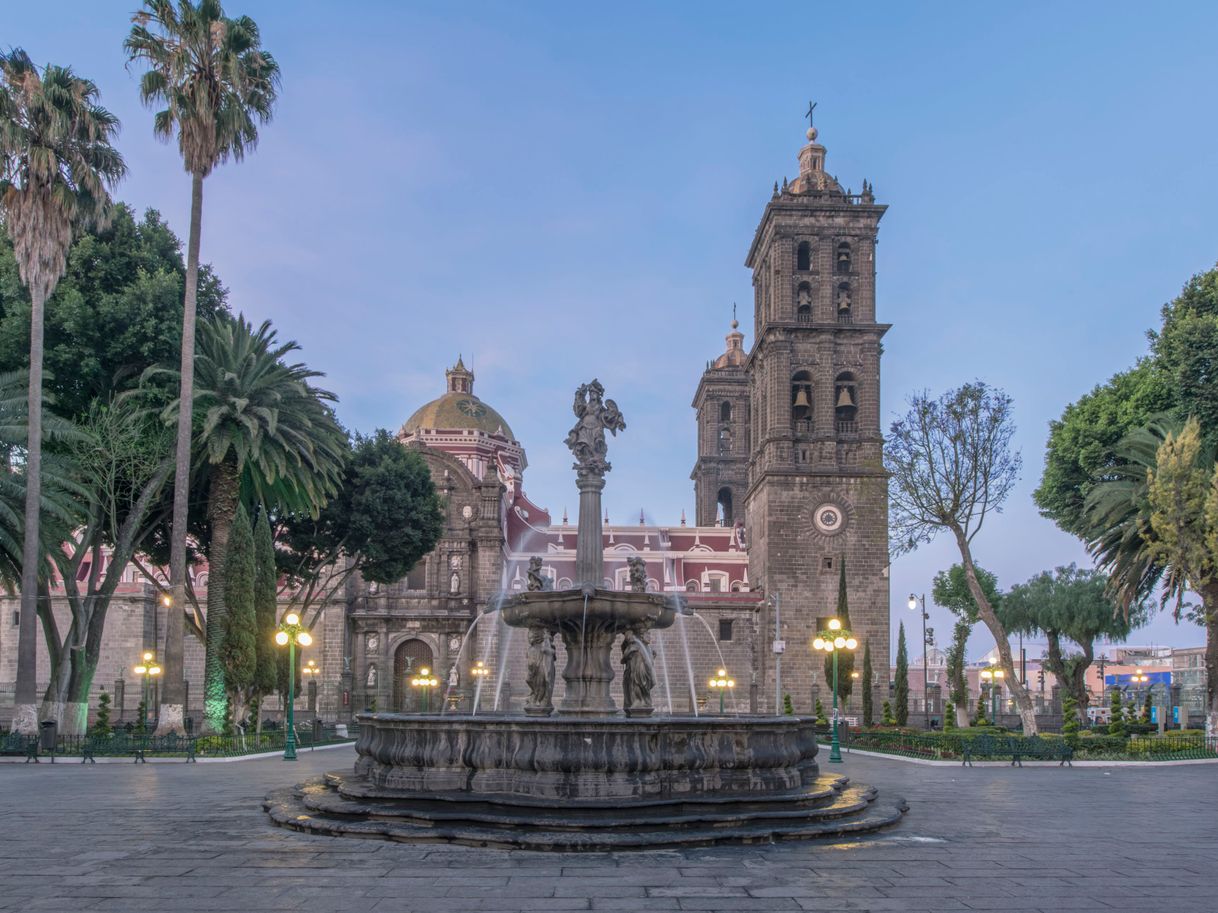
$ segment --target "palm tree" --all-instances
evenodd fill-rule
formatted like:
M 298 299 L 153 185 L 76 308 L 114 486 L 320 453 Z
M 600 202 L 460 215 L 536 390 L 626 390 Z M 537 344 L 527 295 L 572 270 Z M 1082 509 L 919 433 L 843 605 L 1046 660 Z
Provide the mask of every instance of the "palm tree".
M 1214 449 L 1204 444 L 1195 418 L 1186 423 L 1160 417 L 1127 435 L 1117 446 L 1118 465 L 1089 492 L 1084 505 L 1091 530 L 1087 545 L 1099 565 L 1110 573 L 1111 591 L 1126 611 L 1159 589 L 1162 605 L 1174 597 L 1177 621 L 1184 607 L 1183 598 L 1190 589 L 1201 597 L 1200 619 L 1206 626 L 1206 669 L 1210 685 L 1207 698 L 1207 737 L 1218 730 L 1218 611 L 1218 567 L 1211 538 L 1218 534 L 1218 496 L 1211 492 L 1208 504 L 1188 504 L 1180 485 L 1182 475 L 1190 475 L 1202 498 L 1216 476 Z M 1190 438 L 1191 447 L 1181 446 Z
M 279 83 L 279 67 L 273 57 L 261 48 L 258 25 L 250 17 L 226 18 L 219 0 L 145 0 L 144 7 L 133 15 L 132 28 L 123 45 L 130 61 L 140 60 L 149 67 L 140 80 L 141 98 L 148 106 L 165 106 L 154 115 L 154 133 L 166 142 L 176 134 L 184 165 L 193 180 L 181 349 L 180 400 L 185 405 L 178 417 L 170 563 L 171 601 L 176 610 L 168 612 L 158 732 L 182 731 L 184 697 L 183 648 L 187 532 L 195 345 L 196 303 L 198 281 L 203 181 L 215 167 L 230 158 L 240 162 L 258 141 L 258 125 L 270 121 Z
M 202 418 L 196 453 L 198 468 L 207 475 L 207 515 L 210 537 L 208 556 L 209 573 L 206 610 L 205 725 L 213 731 L 222 728 L 226 713 L 226 693 L 221 652 L 226 608 L 224 590 L 226 551 L 232 524 L 244 492 L 245 500 L 277 509 L 315 513 L 337 489 L 347 451 L 346 436 L 329 407 L 335 396 L 308 383 L 320 374 L 300 364 L 287 364 L 283 358 L 300 347 L 294 342 L 280 343 L 268 320 L 256 329 L 243 318 L 223 314 L 201 324 L 196 362 L 195 408 Z M 175 420 L 180 410 L 175 400 L 163 414 L 167 421 Z M 148 371 L 146 376 L 173 371 L 165 368 Z
M 81 228 L 106 222 L 111 203 L 107 188 L 126 173 L 123 159 L 110 143 L 120 127 L 116 118 L 98 104 L 98 87 L 67 68 L 48 65 L 40 73 L 23 50 L 15 49 L 0 55 L 0 202 L 5 226 L 12 239 L 19 275 L 31 298 L 30 365 L 28 384 L 28 427 L 25 463 L 25 498 L 14 729 L 28 734 L 37 730 L 36 689 L 36 619 L 39 569 L 42 563 L 39 528 L 41 498 L 43 334 L 45 304 L 64 272 L 73 234 Z

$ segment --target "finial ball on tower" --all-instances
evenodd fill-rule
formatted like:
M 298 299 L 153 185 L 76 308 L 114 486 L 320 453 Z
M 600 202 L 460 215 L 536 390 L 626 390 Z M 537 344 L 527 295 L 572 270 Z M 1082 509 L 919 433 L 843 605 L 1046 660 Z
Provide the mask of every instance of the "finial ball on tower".
M 814 127 L 809 127 L 806 132 L 806 136 L 809 141 L 813 142 L 817 139 L 818 133 L 817 129 Z

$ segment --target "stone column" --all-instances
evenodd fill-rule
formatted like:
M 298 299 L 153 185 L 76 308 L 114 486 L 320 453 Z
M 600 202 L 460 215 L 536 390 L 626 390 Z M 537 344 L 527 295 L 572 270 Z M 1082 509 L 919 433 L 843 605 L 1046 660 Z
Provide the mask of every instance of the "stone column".
M 603 532 L 601 506 L 601 496 L 605 483 L 604 477 L 581 472 L 577 479 L 577 486 L 580 493 L 576 561 L 576 584 L 601 587 L 603 579 Z

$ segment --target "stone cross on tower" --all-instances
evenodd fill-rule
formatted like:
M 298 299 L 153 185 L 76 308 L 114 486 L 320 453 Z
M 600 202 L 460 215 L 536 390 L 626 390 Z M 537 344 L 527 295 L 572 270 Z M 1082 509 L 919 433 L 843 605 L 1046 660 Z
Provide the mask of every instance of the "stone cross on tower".
M 817 104 L 809 100 L 809 106 L 805 115 L 808 119 L 810 128 L 814 126 L 813 122 L 814 110 Z

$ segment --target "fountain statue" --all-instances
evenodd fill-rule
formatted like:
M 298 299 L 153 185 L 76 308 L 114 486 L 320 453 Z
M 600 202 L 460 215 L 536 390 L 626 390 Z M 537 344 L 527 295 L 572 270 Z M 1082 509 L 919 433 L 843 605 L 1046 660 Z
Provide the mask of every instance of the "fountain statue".
M 497 612 L 504 625 L 527 630 L 525 713 L 480 713 L 474 700 L 470 714 L 360 713 L 356 769 L 272 794 L 264 805 L 275 823 L 307 832 L 548 849 L 619 849 L 787 838 L 837 837 L 883 827 L 901 819 L 902 800 L 877 801 L 876 790 L 819 773 L 814 719 L 789 716 L 656 716 L 651 696 L 658 680 L 648 634 L 668 628 L 686 611 L 677 594 L 648 592 L 645 560 L 629 557 L 627 590 L 604 586 L 601 496 L 608 470 L 606 431 L 613 435 L 627 427 L 621 412 L 596 379 L 577 389 L 573 408 L 577 421 L 567 438 L 580 495 L 575 586 L 557 591 L 542 573 L 542 557 L 529 559 L 526 590 L 504 598 Z M 613 648 L 620 640 L 622 710 L 615 704 Z M 563 688 L 556 701 L 557 637 L 562 639 Z

